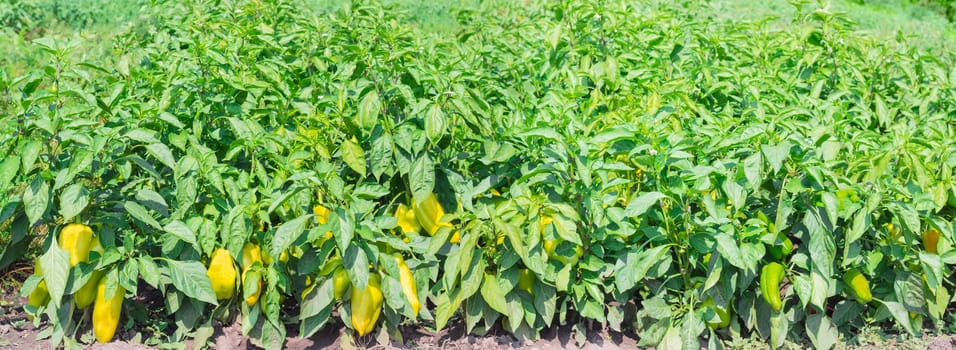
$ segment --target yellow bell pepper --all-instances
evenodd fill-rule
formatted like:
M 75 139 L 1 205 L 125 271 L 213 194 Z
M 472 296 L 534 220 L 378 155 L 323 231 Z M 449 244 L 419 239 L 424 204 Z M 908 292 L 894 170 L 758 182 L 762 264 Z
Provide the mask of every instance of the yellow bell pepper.
M 121 313 L 125 292 L 124 287 L 118 286 L 111 298 L 106 299 L 106 279 L 102 278 L 98 284 L 92 319 L 94 332 L 97 339 L 100 343 L 107 343 L 114 337 Z
M 313 212 L 316 216 L 316 219 L 318 223 L 323 225 L 328 223 L 329 217 L 332 211 L 326 207 L 322 205 L 317 205 L 313 208 Z
M 38 308 L 45 305 L 50 302 L 50 297 L 48 289 L 46 285 L 45 281 L 40 281 L 33 291 L 30 294 L 28 298 L 28 305 Z
M 374 328 L 381 313 L 383 301 L 383 294 L 381 290 L 381 278 L 374 273 L 368 277 L 368 285 L 364 288 L 352 287 L 350 309 L 352 326 L 360 337 L 370 333 Z
M 849 287 L 849 291 L 860 304 L 866 304 L 872 301 L 872 294 L 870 289 L 869 282 L 865 276 L 857 269 L 850 269 L 844 276 L 844 283 Z
M 396 255 L 395 258 L 396 258 L 399 271 L 399 280 L 401 284 L 403 293 L 411 306 L 414 315 L 417 317 L 421 308 L 421 304 L 417 294 L 417 287 L 415 283 L 414 278 L 410 269 L 405 262 L 401 255 Z
M 413 205 L 413 209 L 416 219 L 420 223 L 422 228 L 430 235 L 434 235 L 442 225 L 441 219 L 445 214 L 444 210 L 438 200 L 436 195 L 432 193 L 424 200 L 416 205 Z M 445 224 L 449 226 L 451 224 Z
M 262 289 L 262 279 L 257 271 L 251 272 L 247 270 L 242 272 L 241 277 L 243 282 L 244 292 L 244 300 L 247 306 L 254 306 L 257 302 L 261 295 Z M 250 279 L 251 278 L 255 278 L 257 282 L 253 285 L 255 289 L 249 290 L 245 289 L 247 279 L 247 275 L 251 275 Z
M 261 249 L 258 245 L 251 243 L 246 243 L 243 248 L 242 261 L 242 271 L 241 278 L 244 288 L 246 285 L 246 277 L 250 269 L 257 263 L 262 263 L 262 254 Z M 261 294 L 262 288 L 262 280 L 258 273 L 254 273 L 254 278 L 258 279 L 255 290 L 244 290 L 245 301 L 248 306 L 254 306 Z
M 246 243 L 243 248 L 242 261 L 242 266 L 243 270 L 247 270 L 253 266 L 257 262 L 262 263 L 262 253 L 261 249 L 258 245 L 251 243 Z
M 412 206 L 412 210 L 417 221 L 427 234 L 432 236 L 442 227 L 446 227 L 453 228 L 452 223 L 440 221 L 445 214 L 445 212 L 436 195 L 432 193 L 423 201 Z M 448 241 L 452 243 L 460 243 L 460 232 L 456 231 L 452 235 Z
M 81 262 L 87 262 L 92 245 L 93 237 L 93 230 L 88 226 L 80 224 L 70 224 L 62 229 L 59 236 L 59 243 L 60 247 L 68 252 L 70 257 L 70 266 L 72 267 Z
M 217 299 L 221 300 L 231 298 L 235 293 L 237 275 L 235 263 L 233 259 L 227 250 L 219 247 L 213 254 L 207 271 L 207 275 L 210 280 Z
M 394 216 L 398 221 L 399 226 L 403 233 L 419 232 L 422 228 L 420 224 L 415 215 L 415 212 L 407 207 L 403 204 L 399 204 L 395 211 Z

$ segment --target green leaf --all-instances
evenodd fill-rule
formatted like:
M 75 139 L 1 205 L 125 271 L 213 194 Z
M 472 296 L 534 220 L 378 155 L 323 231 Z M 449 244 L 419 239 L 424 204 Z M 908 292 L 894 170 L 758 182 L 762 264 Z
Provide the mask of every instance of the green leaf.
M 23 201 L 26 214 L 29 219 L 30 226 L 32 226 L 40 220 L 46 212 L 49 205 L 50 195 L 49 185 L 44 180 L 41 176 L 37 175 L 31 183 L 26 189 L 23 194 Z
M 10 185 L 12 180 L 16 177 L 20 164 L 20 158 L 15 155 L 11 155 L 6 158 L 0 165 L 0 188 L 2 188 Z
M 35 163 L 42 149 L 42 143 L 38 141 L 31 141 L 23 145 L 20 149 L 20 156 L 22 172 L 23 175 L 29 175 L 32 171 Z
M 869 210 L 863 206 L 854 216 L 852 220 L 852 225 L 848 231 L 847 234 L 845 246 L 848 247 L 853 243 L 863 236 L 867 228 L 872 226 Z
M 159 119 L 179 129 L 181 129 L 185 128 L 185 125 L 181 122 L 173 115 L 167 112 L 163 112 L 156 116 Z
M 390 166 L 393 160 L 392 154 L 394 145 L 393 145 L 390 133 L 382 131 L 381 128 L 376 128 L 376 132 L 372 137 L 370 150 L 367 158 L 371 167 L 371 172 L 378 180 L 383 175 Z
M 480 293 L 485 302 L 494 310 L 500 313 L 508 315 L 512 312 L 509 308 L 508 303 L 505 297 L 505 292 L 501 290 L 498 280 L 494 275 L 495 274 L 487 273 L 484 276 L 484 280 L 480 289 Z
M 829 280 L 833 274 L 833 267 L 836 255 L 836 244 L 834 240 L 834 235 L 829 226 L 824 223 L 819 210 L 811 210 L 807 212 L 802 223 L 806 227 L 809 238 L 808 247 L 810 255 L 811 270 L 817 272 L 823 280 Z
M 262 288 L 261 283 L 262 278 L 259 270 L 255 269 L 251 269 L 243 272 L 242 277 L 242 299 L 244 300 L 256 296 L 257 293 L 261 293 Z M 300 315 L 300 317 L 306 317 L 304 316 Z
M 438 104 L 432 104 L 426 113 L 424 122 L 426 135 L 433 144 L 438 142 L 443 137 L 446 132 L 447 127 L 447 123 L 445 115 L 441 108 Z
M 358 286 L 367 286 L 370 273 L 368 268 L 369 264 L 369 260 L 364 250 L 354 244 L 348 246 L 342 259 L 343 265 L 349 272 L 348 274 L 353 287 Z
M 816 349 L 827 350 L 831 348 L 837 341 L 839 337 L 837 330 L 831 323 L 830 319 L 823 312 L 819 312 L 807 316 L 807 320 L 805 324 L 807 334 Z M 786 324 L 787 320 L 782 320 L 777 324 Z M 780 344 L 782 344 L 784 340 L 780 339 Z
M 214 305 L 218 305 L 218 303 L 205 267 L 197 261 L 181 261 L 166 259 L 167 267 L 167 272 L 171 281 L 175 288 L 190 298 Z
M 667 330 L 660 342 L 657 346 L 657 349 L 664 350 L 682 350 L 683 343 L 680 329 L 671 325 Z M 694 336 L 692 337 L 687 337 L 689 338 L 698 339 Z
M 692 310 L 691 313 L 699 313 L 691 317 L 685 317 L 681 325 L 681 337 L 683 341 L 682 348 L 685 349 L 697 349 L 700 345 L 699 337 L 707 328 L 699 314 L 702 310 Z
M 447 324 L 451 317 L 456 314 L 462 302 L 462 298 L 456 289 L 452 291 L 438 295 L 435 302 L 436 306 L 435 325 L 436 329 L 439 330 L 443 329 Z
M 61 171 L 56 177 L 54 184 L 54 191 L 72 182 L 75 178 L 75 176 L 84 171 L 90 171 L 92 163 L 93 164 L 95 153 L 84 150 L 77 150 L 73 155 L 68 171 Z
M 272 256 L 277 257 L 302 235 L 305 230 L 306 224 L 308 220 L 313 218 L 314 214 L 305 214 L 283 224 L 278 227 L 274 236 L 270 253 Z
M 68 282 L 70 267 L 70 262 L 69 253 L 60 247 L 55 237 L 54 237 L 48 250 L 40 258 L 40 262 L 43 272 L 43 278 L 46 284 L 53 302 L 58 305 L 67 291 Z
M 583 246 L 583 243 L 577 231 L 577 225 L 576 221 L 567 218 L 563 215 L 556 215 L 552 217 L 555 230 L 559 237 L 567 241 L 576 245 Z
M 147 189 L 139 189 L 135 196 L 137 202 L 159 213 L 164 216 L 169 216 L 169 208 L 164 198 L 157 192 Z
M 170 234 L 186 243 L 190 244 L 190 245 L 199 252 L 200 248 L 197 242 L 195 233 L 188 226 L 182 222 L 177 220 L 173 220 L 167 224 L 162 228 L 165 232 Z
M 306 318 L 318 315 L 322 313 L 322 311 L 332 306 L 334 299 L 334 286 L 332 278 L 327 278 L 311 293 L 309 293 L 303 301 L 301 307 L 300 318 Z
M 422 202 L 435 190 L 435 167 L 427 153 L 424 153 L 413 162 L 411 170 L 409 174 L 409 180 L 413 196 L 414 202 Z
M 623 214 L 628 217 L 634 217 L 642 215 L 652 206 L 657 203 L 660 199 L 667 198 L 667 196 L 659 192 L 648 192 L 650 193 L 645 193 L 631 201 L 627 206 Z
M 359 105 L 358 109 L 357 120 L 359 127 L 365 130 L 371 130 L 376 124 L 382 109 L 380 100 L 377 92 L 373 91 L 369 91 L 363 98 Z
M 165 144 L 159 143 L 154 143 L 146 146 L 146 148 L 149 154 L 150 154 L 162 163 L 171 169 L 176 169 L 176 161 L 172 153 L 169 148 Z
M 755 261 L 746 261 L 736 240 L 731 234 L 722 231 L 714 235 L 717 244 L 716 247 L 721 257 L 726 259 L 731 265 L 744 270 L 755 271 Z
M 146 283 L 155 288 L 158 288 L 159 286 L 161 274 L 158 266 L 151 257 L 142 256 L 138 258 L 139 274 Z
M 124 262 L 120 271 L 121 275 L 119 282 L 126 290 L 135 291 L 138 283 L 139 277 L 139 267 L 137 259 L 129 259 Z
M 770 321 L 770 329 L 771 333 L 770 342 L 772 348 L 778 348 L 784 345 L 789 329 L 790 324 L 785 313 L 776 312 L 772 314 Z M 819 326 L 814 329 L 821 333 L 816 336 L 824 343 L 831 340 L 835 342 L 836 338 L 828 338 L 827 336 L 832 335 L 827 331 L 834 331 L 835 336 L 835 329 L 831 327 L 823 328 Z M 808 317 L 808 319 L 812 318 L 816 316 L 821 316 L 826 321 L 826 325 L 829 326 L 829 319 L 825 318 L 821 312 Z M 810 325 L 808 321 L 807 326 L 808 335 L 810 332 Z M 814 345 L 819 345 L 816 341 Z M 832 346 L 833 342 L 829 344 Z
M 897 302 L 893 301 L 884 301 L 882 307 L 885 307 L 896 320 L 903 328 L 908 334 L 916 336 L 916 331 L 913 326 L 910 322 L 910 318 L 909 311 L 901 304 Z
M 663 256 L 669 252 L 669 246 L 664 245 L 653 247 L 654 248 L 633 250 L 629 252 L 623 259 L 619 260 L 615 266 L 615 285 L 619 292 L 623 293 L 630 290 L 643 280 L 654 263 L 661 260 Z
M 743 165 L 744 173 L 751 190 L 754 191 L 760 187 L 763 179 L 761 178 L 762 162 L 761 153 L 755 152 L 744 160 Z
M 60 195 L 60 212 L 64 222 L 69 222 L 74 217 L 79 214 L 85 209 L 89 202 L 89 194 L 85 187 L 81 183 L 76 183 L 66 188 Z
M 128 213 L 133 217 L 154 228 L 159 230 L 163 230 L 163 228 L 158 221 L 155 220 L 148 212 L 146 208 L 135 202 L 131 201 L 127 201 L 124 203 L 124 207 Z
M 364 151 L 360 145 L 354 140 L 347 140 L 342 143 L 340 150 L 343 161 L 354 171 L 360 174 L 361 178 L 366 176 L 366 161 Z
M 763 145 L 762 150 L 764 156 L 773 172 L 774 173 L 778 172 L 782 166 L 783 162 L 789 157 L 790 151 L 793 146 L 789 141 L 785 141 L 775 146 L 767 145 Z

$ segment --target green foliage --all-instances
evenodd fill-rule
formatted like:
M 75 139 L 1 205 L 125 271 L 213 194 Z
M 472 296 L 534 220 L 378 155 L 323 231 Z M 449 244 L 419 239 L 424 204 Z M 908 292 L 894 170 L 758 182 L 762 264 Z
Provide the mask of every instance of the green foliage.
M 949 266 L 956 263 L 952 222 L 956 203 L 954 128 L 956 73 L 953 52 L 934 52 L 860 35 L 846 16 L 798 2 L 788 31 L 773 30 L 766 21 L 714 21 L 706 5 L 695 2 L 568 1 L 478 5 L 453 11 L 459 28 L 450 36 L 400 22 L 393 4 L 348 4 L 319 16 L 301 12 L 301 1 L 161 1 L 149 8 L 153 30 L 130 30 L 114 39 L 114 56 L 104 63 L 75 60 L 66 41 L 36 39 L 50 63 L 4 83 L 0 150 L 9 155 L 0 164 L 0 225 L 22 240 L 44 233 L 43 264 L 52 266 L 44 277 L 55 300 L 35 311 L 49 316 L 54 343 L 70 342 L 81 313 L 71 314 L 69 294 L 94 270 L 108 271 L 106 283 L 136 293 L 150 285 L 167 301 L 159 311 L 176 328 L 157 336 L 169 343 L 208 333 L 212 318 L 241 317 L 244 333 L 264 348 L 281 348 L 289 324 L 308 337 L 323 327 L 351 326 L 349 301 L 334 301 L 333 270 L 344 266 L 353 288 L 364 286 L 374 273 L 381 277 L 384 303 L 378 336 L 400 341 L 399 325 L 412 321 L 436 330 L 461 321 L 469 332 L 482 334 L 498 326 L 520 338 L 536 338 L 546 327 L 571 323 L 580 342 L 591 323 L 637 333 L 641 346 L 698 348 L 703 337 L 711 348 L 736 335 L 758 335 L 774 346 L 808 340 L 817 348 L 830 348 L 839 336 L 875 324 L 917 334 L 924 326 L 941 327 L 954 288 Z M 257 306 L 249 307 L 239 298 L 216 302 L 203 269 L 211 253 L 222 246 L 238 259 L 247 241 L 263 246 L 262 293 Z M 105 253 L 90 263 L 64 269 L 61 252 L 52 241 L 60 227 L 74 221 L 94 227 Z M 772 261 L 786 266 L 779 313 L 760 296 L 759 270 Z M 401 291 L 394 254 L 405 256 L 424 306 L 416 319 Z M 853 267 L 869 279 L 874 301 L 860 305 L 848 294 L 840 276 Z M 399 203 L 412 209 L 425 230 L 403 233 L 394 214 Z M 729 328 L 708 328 L 705 302 L 730 314 Z M 941 232 L 937 255 L 922 250 L 919 233 L 931 228 Z M 774 258 L 768 251 L 785 239 L 791 240 L 793 252 Z M 441 207 L 422 205 L 435 192 Z M 32 277 L 22 290 L 28 294 L 39 280 Z M 7 249 L 1 260 L 21 251 Z

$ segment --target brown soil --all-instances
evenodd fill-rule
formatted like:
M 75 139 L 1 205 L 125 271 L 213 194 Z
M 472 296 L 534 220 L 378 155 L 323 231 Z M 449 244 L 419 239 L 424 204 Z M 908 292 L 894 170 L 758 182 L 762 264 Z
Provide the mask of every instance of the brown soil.
M 956 336 L 945 336 L 941 337 L 938 337 L 929 342 L 926 347 L 926 350 L 952 350 L 956 349 Z

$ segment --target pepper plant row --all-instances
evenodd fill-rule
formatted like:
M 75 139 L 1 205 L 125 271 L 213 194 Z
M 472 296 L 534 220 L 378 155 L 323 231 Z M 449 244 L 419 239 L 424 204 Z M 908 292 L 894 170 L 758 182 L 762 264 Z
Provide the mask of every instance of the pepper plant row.
M 725 22 L 711 18 L 706 2 L 564 1 L 529 4 L 493 1 L 455 11 L 460 27 L 452 33 L 429 32 L 404 22 L 399 9 L 375 2 L 345 5 L 332 13 L 312 13 L 302 1 L 155 1 L 147 8 L 150 30 L 132 28 L 115 39 L 114 56 L 105 62 L 77 60 L 64 40 L 38 39 L 52 63 L 5 83 L 0 166 L 0 231 L 7 233 L 0 268 L 19 258 L 35 238 L 42 242 L 35 273 L 22 286 L 33 321 L 47 326 L 55 344 L 87 342 L 90 328 L 103 343 L 141 331 L 149 342 L 171 343 L 207 334 L 212 320 L 240 321 L 243 333 L 264 348 L 281 348 L 288 333 L 307 338 L 323 328 L 349 328 L 348 334 L 402 341 L 401 326 L 440 330 L 455 322 L 476 335 L 500 328 L 526 340 L 553 326 L 570 325 L 578 341 L 597 328 L 636 333 L 640 346 L 721 348 L 724 340 L 758 336 L 775 347 L 789 343 L 825 349 L 868 325 L 915 333 L 951 322 L 954 251 L 956 74 L 953 53 L 919 51 L 900 41 L 869 39 L 843 15 L 797 1 L 793 21 Z M 132 303 L 133 297 L 159 298 L 155 303 Z

